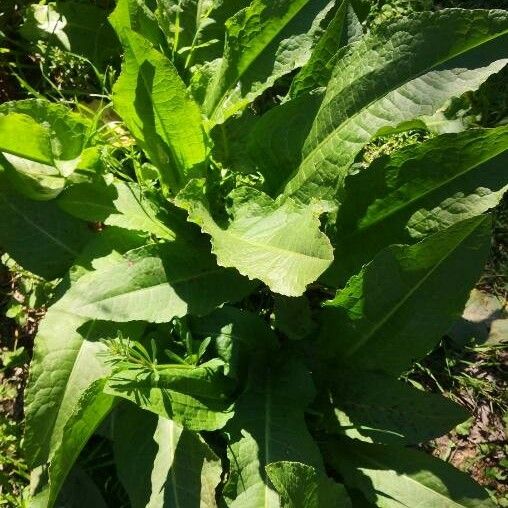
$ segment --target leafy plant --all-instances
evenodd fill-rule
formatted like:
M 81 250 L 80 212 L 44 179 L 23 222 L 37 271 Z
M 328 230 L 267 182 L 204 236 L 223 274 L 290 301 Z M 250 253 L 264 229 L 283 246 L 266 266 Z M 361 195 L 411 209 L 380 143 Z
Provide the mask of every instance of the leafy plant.
M 504 194 L 508 126 L 468 129 L 444 115 L 452 99 L 475 90 L 507 65 L 508 12 L 501 10 L 450 10 L 415 12 L 407 17 L 390 16 L 369 31 L 361 27 L 369 13 L 368 2 L 347 0 L 159 1 L 120 0 L 110 18 L 124 51 L 123 67 L 112 92 L 112 104 L 140 151 L 135 157 L 117 157 L 121 146 L 101 120 L 101 110 L 93 117 L 38 99 L 0 105 L 0 242 L 16 262 L 43 278 L 61 280 L 38 332 L 25 399 L 26 421 L 24 448 L 33 473 L 32 506 L 54 506 L 69 474 L 94 506 L 105 505 L 91 478 L 73 464 L 98 427 L 113 443 L 115 466 L 133 506 L 384 506 L 489 506 L 485 493 L 461 472 L 410 447 L 438 436 L 469 417 L 451 401 L 418 390 L 398 379 L 436 345 L 461 311 L 489 253 L 491 230 L 490 210 Z M 421 144 L 410 144 L 365 164 L 358 164 L 363 148 L 377 138 L 416 129 L 428 133 Z M 65 31 L 52 34 L 65 44 Z

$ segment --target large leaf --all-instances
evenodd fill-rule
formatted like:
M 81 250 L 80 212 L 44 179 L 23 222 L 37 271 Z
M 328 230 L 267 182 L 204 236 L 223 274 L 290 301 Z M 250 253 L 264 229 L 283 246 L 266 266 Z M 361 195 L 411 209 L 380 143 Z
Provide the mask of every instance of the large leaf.
M 508 127 L 500 127 L 495 129 L 475 129 L 458 134 L 451 134 L 435 137 L 426 142 L 405 148 L 388 157 L 378 159 L 367 169 L 346 179 L 345 191 L 337 222 L 335 261 L 325 277 L 327 281 L 339 282 L 344 275 L 353 273 L 383 248 L 392 243 L 410 243 L 414 238 L 420 239 L 457 222 L 480 214 L 497 205 L 507 188 L 505 168 L 508 162 Z
M 138 337 L 142 330 L 141 325 L 132 323 L 128 325 L 109 322 L 87 322 L 87 319 L 73 314 L 64 308 L 69 299 L 65 297 L 50 308 L 40 327 L 36 338 L 34 356 L 31 364 L 28 388 L 25 395 L 26 422 L 24 447 L 27 458 L 32 466 L 48 461 L 61 444 L 64 430 L 68 422 L 79 406 L 82 396 L 95 381 L 107 375 L 110 369 L 104 362 L 101 355 L 105 353 L 105 347 L 99 340 L 115 337 L 120 332 L 127 336 Z
M 460 406 L 441 396 L 418 390 L 403 382 L 381 373 L 355 370 L 344 370 L 335 376 L 332 384 L 331 395 L 338 419 L 342 426 L 338 431 L 343 431 L 346 435 L 388 444 L 418 444 L 440 436 L 468 418 L 469 414 Z
M 51 508 L 55 502 L 67 476 L 79 454 L 100 423 L 114 406 L 114 398 L 103 393 L 104 380 L 97 380 L 85 391 L 74 411 L 67 422 L 61 437 L 61 441 L 55 445 L 55 450 L 48 469 L 48 483 L 42 490 L 37 493 L 35 500 L 32 504 L 34 507 Z M 41 489 L 41 484 L 37 487 Z
M 478 69 L 470 70 L 471 63 L 461 61 L 462 68 L 454 69 L 454 58 L 468 51 L 508 32 L 508 14 L 504 11 L 492 11 L 451 9 L 435 12 L 425 12 L 379 28 L 356 44 L 338 62 L 328 86 L 325 98 L 303 150 L 303 161 L 285 189 L 285 194 L 304 202 L 314 199 L 333 199 L 337 191 L 341 189 L 349 167 L 360 150 L 374 135 L 421 117 L 431 115 L 446 104 L 449 99 L 479 87 L 490 75 L 502 69 L 507 60 L 500 60 Z M 484 59 L 474 58 L 473 67 L 490 63 L 491 54 Z
M 174 422 L 138 409 L 129 403 L 115 414 L 114 437 L 115 462 L 119 476 L 128 494 L 133 508 L 157 508 L 162 506 L 184 508 L 216 508 L 215 489 L 220 481 L 222 469 L 218 458 L 199 435 L 183 428 Z
M 156 323 L 168 322 L 175 317 L 182 317 L 188 314 L 205 315 L 225 302 L 239 300 L 253 289 L 253 284 L 240 276 L 233 270 L 217 266 L 214 258 L 209 252 L 207 243 L 197 241 L 194 245 L 177 239 L 177 241 L 152 245 L 130 252 L 121 260 L 82 277 L 69 292 L 66 299 L 66 309 L 76 315 L 87 318 L 124 322 L 140 320 Z
M 122 34 L 125 56 L 122 72 L 113 89 L 113 102 L 115 108 L 141 146 L 147 153 L 160 172 L 162 181 L 174 192 L 180 189 L 190 177 L 200 175 L 207 153 L 205 136 L 201 121 L 201 113 L 198 106 L 189 95 L 184 84 L 173 65 L 164 55 L 153 48 L 149 41 L 131 30 L 123 29 Z
M 203 181 L 193 180 L 177 197 L 177 204 L 189 211 L 189 220 L 199 225 L 201 229 L 212 237 L 212 245 L 219 264 L 226 267 L 234 267 L 241 273 L 252 279 L 259 279 L 268 285 L 272 291 L 289 296 L 300 296 L 305 290 L 307 285 L 316 280 L 332 261 L 332 250 L 329 240 L 319 229 L 319 214 L 311 207 L 302 207 L 288 199 L 282 205 L 256 189 L 245 187 L 238 188 L 231 193 L 229 197 L 233 203 L 230 209 L 232 218 L 228 226 L 224 228 L 217 224 L 210 213 Z
M 34 355 L 31 363 L 28 384 L 25 394 L 25 411 L 26 419 L 24 445 L 26 457 L 32 466 L 43 464 L 48 461 L 55 449 L 61 444 L 63 431 L 69 419 L 78 412 L 81 398 L 94 382 L 109 373 L 109 369 L 98 354 L 104 352 L 104 347 L 98 340 L 116 337 L 120 330 L 127 337 L 138 338 L 144 328 L 140 323 L 121 324 L 92 321 L 72 313 L 73 291 L 68 291 L 63 297 L 50 307 L 40 325 L 35 341 Z M 69 280 L 78 280 L 95 267 L 107 266 L 121 256 L 122 249 L 127 250 L 137 245 L 139 239 L 131 233 L 113 229 L 102 234 L 87 248 L 86 255 L 81 256 L 79 268 L 74 270 Z M 65 280 L 56 291 L 60 293 L 68 288 L 69 282 Z
M 64 106 L 41 100 L 27 100 L 17 102 L 7 103 L 0 106 L 0 153 L 0 165 L 17 190 L 31 199 L 44 200 L 52 199 L 60 193 L 69 179 L 76 178 L 75 172 L 80 166 L 83 153 L 88 143 L 90 125 L 84 119 Z
M 382 508 L 398 508 L 402 506 L 428 508 L 442 507 L 447 508 L 465 507 L 470 508 L 489 508 L 493 506 L 486 492 L 472 481 L 468 475 L 439 460 L 421 452 L 403 448 L 369 444 L 354 440 L 341 440 L 327 443 L 325 453 L 329 462 L 345 479 L 349 485 L 362 491 L 369 501 Z
M 304 366 L 299 361 L 286 357 L 278 364 L 267 364 L 265 359 L 252 363 L 248 387 L 236 404 L 235 415 L 226 428 L 228 436 L 228 454 L 230 461 L 230 477 L 223 493 L 232 508 L 279 507 L 279 497 L 269 484 L 264 467 L 273 462 L 290 460 L 300 462 L 315 467 L 320 472 L 322 468 L 320 453 L 306 427 L 304 419 L 304 412 L 314 395 L 311 378 Z
M 383 251 L 357 275 L 351 278 L 346 287 L 338 292 L 334 300 L 329 302 L 323 316 L 322 344 L 324 349 L 341 363 L 348 366 L 359 366 L 363 369 L 379 370 L 398 375 L 411 366 L 412 361 L 420 359 L 433 347 L 461 313 L 471 288 L 480 276 L 490 248 L 491 221 L 489 216 L 479 216 L 459 223 L 413 246 L 392 246 Z
M 91 183 L 84 183 L 72 186 L 66 189 L 58 199 L 58 205 L 69 214 L 87 221 L 102 222 L 106 225 L 121 227 L 130 230 L 147 232 L 164 239 L 171 240 L 175 238 L 175 233 L 164 223 L 166 218 L 162 204 L 143 191 L 136 184 L 117 181 L 109 185 L 103 180 Z
M 351 502 L 344 486 L 335 482 L 322 473 L 318 473 L 313 467 L 296 462 L 286 462 L 274 462 L 266 466 L 266 470 L 271 481 L 282 498 L 284 508 L 319 508 L 330 507 L 351 508 Z
M 0 174 L 0 215 L 2 219 L 0 223 L 0 246 L 7 251 L 12 258 L 24 268 L 46 279 L 50 280 L 63 275 L 77 257 L 86 243 L 92 236 L 92 232 L 85 222 L 66 215 L 54 202 L 37 202 L 24 198 L 13 191 Z
M 205 430 L 210 431 L 222 428 L 233 415 L 232 409 L 231 396 L 234 384 L 223 375 L 223 364 L 220 360 L 216 359 L 199 366 L 185 365 L 176 365 L 162 368 L 155 373 L 146 369 L 136 368 L 115 372 L 108 381 L 105 389 L 106 393 L 125 398 L 135 403 L 140 407 L 167 419 L 174 420 L 188 429 L 198 431 Z
M 283 0 L 276 2 L 265 0 L 254 0 L 248 7 L 240 11 L 226 22 L 227 34 L 225 53 L 219 68 L 210 84 L 204 106 L 205 111 L 213 123 L 222 123 L 230 116 L 243 109 L 259 95 L 274 84 L 277 79 L 305 64 L 309 59 L 313 45 L 323 30 L 321 24 L 327 25 L 327 16 L 334 4 L 328 0 Z

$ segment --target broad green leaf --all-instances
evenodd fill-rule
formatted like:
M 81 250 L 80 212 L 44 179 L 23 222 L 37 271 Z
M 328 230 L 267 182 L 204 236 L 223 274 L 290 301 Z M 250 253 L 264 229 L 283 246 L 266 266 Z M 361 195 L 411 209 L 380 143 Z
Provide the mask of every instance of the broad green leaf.
M 471 288 L 480 276 L 490 249 L 491 220 L 489 216 L 480 216 L 459 223 L 412 246 L 395 245 L 384 250 L 357 275 L 351 278 L 345 288 L 339 291 L 335 299 L 329 302 L 323 312 L 322 347 L 337 361 L 349 367 L 360 366 L 362 370 L 381 370 L 390 374 L 399 375 L 432 349 L 463 309 Z
M 351 508 L 351 502 L 344 486 L 335 482 L 322 473 L 318 473 L 315 468 L 301 463 L 282 461 L 266 465 L 266 470 L 269 478 L 282 498 L 282 507 L 287 508 L 321 508 L 330 507 Z
M 362 27 L 353 8 L 352 7 L 349 0 L 342 0 L 339 7 L 327 28 L 312 52 L 310 59 L 293 80 L 289 94 L 292 98 L 306 92 L 310 92 L 320 87 L 326 87 L 331 77 L 338 56 L 342 54 L 339 49 L 361 38 L 363 34 Z
M 19 192 L 34 200 L 47 200 L 56 197 L 65 186 L 68 180 L 79 179 L 80 175 L 74 174 L 80 166 L 88 140 L 90 127 L 84 119 L 64 106 L 41 100 L 27 100 L 0 105 L 0 167 L 4 168 L 5 174 Z
M 379 158 L 369 168 L 347 178 L 343 200 L 338 216 L 335 261 L 325 277 L 327 281 L 337 283 L 344 275 L 353 273 L 383 248 L 392 243 L 409 243 L 413 238 L 420 239 L 460 221 L 480 214 L 497 205 L 507 188 L 505 170 L 508 160 L 508 127 L 500 127 L 493 129 L 475 129 L 458 134 L 451 134 L 435 137 L 426 142 L 405 148 L 388 157 Z
M 115 415 L 114 440 L 115 463 L 121 480 L 128 494 L 133 508 L 156 508 L 160 507 L 193 508 L 216 508 L 215 489 L 220 481 L 222 468 L 218 458 L 199 435 L 183 428 L 174 422 L 128 405 Z
M 426 454 L 406 448 L 369 444 L 354 440 L 344 440 L 326 443 L 326 457 L 333 467 L 344 477 L 348 484 L 362 491 L 369 501 L 382 508 L 396 508 L 417 506 L 423 508 L 456 508 L 460 507 L 475 508 L 489 508 L 494 507 L 485 491 L 474 483 L 467 474 L 457 470 L 448 464 Z
M 228 227 L 222 228 L 211 216 L 202 180 L 194 180 L 177 196 L 176 204 L 189 211 L 189 220 L 199 225 L 203 231 L 212 237 L 212 249 L 220 265 L 227 267 L 234 267 L 241 273 L 252 279 L 258 279 L 268 285 L 272 291 L 289 296 L 300 296 L 305 290 L 308 284 L 315 281 L 328 266 L 333 258 L 331 246 L 327 238 L 319 229 L 319 214 L 311 207 L 302 207 L 290 200 L 280 203 L 274 201 L 267 195 L 255 189 L 246 187 L 237 188 L 229 195 L 232 205 L 229 211 L 232 217 Z
M 226 428 L 228 439 L 228 455 L 230 462 L 230 476 L 223 493 L 230 507 L 237 508 L 279 507 L 279 497 L 270 485 L 266 476 L 265 466 L 273 462 L 290 460 L 297 461 L 316 468 L 321 472 L 322 466 L 319 451 L 307 429 L 304 418 L 304 411 L 314 397 L 314 390 L 310 376 L 305 367 L 298 361 L 286 356 L 277 364 L 263 359 L 252 363 L 247 389 L 238 400 L 235 407 L 235 415 Z
M 13 191 L 0 173 L 0 215 L 2 219 L 0 223 L 0 246 L 18 263 L 24 268 L 46 279 L 50 280 L 63 275 L 74 261 L 88 240 L 92 238 L 92 232 L 85 222 L 66 215 L 54 202 L 37 202 L 24 198 Z
M 110 322 L 89 321 L 85 318 L 77 316 L 65 308 L 72 296 L 66 295 L 49 309 L 39 328 L 35 343 L 34 355 L 30 368 L 28 387 L 25 396 L 25 408 L 26 420 L 24 446 L 27 459 L 32 466 L 43 464 L 49 460 L 61 444 L 65 428 L 73 414 L 77 413 L 82 398 L 92 384 L 109 373 L 110 369 L 104 362 L 103 355 L 106 348 L 99 340 L 116 337 L 120 331 L 125 336 L 137 338 L 141 333 L 143 328 L 140 324 L 132 323 L 127 325 Z
M 463 68 L 454 68 L 454 58 L 508 32 L 508 13 L 500 10 L 495 11 L 450 9 L 436 12 L 424 12 L 391 24 L 384 25 L 353 45 L 337 64 L 327 88 L 325 98 L 303 149 L 303 159 L 300 166 L 284 189 L 284 193 L 302 202 L 308 202 L 314 199 L 333 200 L 337 192 L 341 190 L 350 165 L 364 145 L 374 136 L 401 126 L 415 125 L 414 120 L 424 116 L 429 116 L 445 106 L 450 99 L 471 90 L 476 90 L 489 76 L 503 68 L 508 60 L 500 60 L 490 63 L 490 55 L 484 60 L 474 61 L 474 66 L 489 65 L 471 70 L 463 61 Z
M 103 393 L 104 380 L 97 380 L 85 391 L 76 408 L 66 423 L 62 436 L 62 440 L 57 444 L 48 469 L 49 481 L 42 492 L 37 494 L 38 499 L 44 498 L 47 504 L 41 504 L 45 507 L 50 508 L 55 504 L 59 493 L 74 463 L 88 440 L 101 422 L 114 406 L 114 398 Z
M 175 365 L 162 368 L 155 373 L 141 368 L 132 368 L 114 373 L 109 379 L 105 389 L 106 393 L 130 400 L 140 407 L 167 419 L 173 420 L 188 429 L 198 431 L 203 430 L 212 431 L 223 427 L 233 415 L 231 397 L 234 386 L 223 374 L 223 364 L 220 360 L 216 359 L 199 366 L 185 365 Z
M 184 84 L 173 65 L 164 55 L 153 48 L 149 41 L 131 30 L 123 29 L 122 36 L 125 54 L 122 72 L 114 87 L 113 94 L 114 107 L 161 174 L 162 182 L 174 192 L 178 191 L 192 176 L 199 176 L 203 169 L 202 165 L 207 156 L 206 140 L 201 121 L 201 113 L 198 106 L 189 95 Z
M 209 87 L 203 109 L 214 124 L 223 123 L 227 118 L 242 110 L 257 97 L 270 87 L 280 78 L 305 64 L 308 60 L 316 40 L 322 32 L 322 24 L 326 25 L 328 16 L 334 4 L 328 0 L 283 0 L 276 2 L 265 0 L 254 0 L 249 6 L 240 11 L 226 22 L 227 35 L 224 57 Z
M 198 242 L 194 245 L 177 239 L 177 241 L 147 246 L 130 252 L 121 260 L 82 277 L 69 292 L 67 309 L 73 313 L 85 318 L 125 322 L 138 320 L 159 323 L 169 322 L 175 317 L 182 317 L 188 314 L 205 315 L 225 302 L 238 300 L 247 295 L 253 288 L 253 284 L 238 275 L 235 271 L 217 266 L 214 258 L 209 252 L 207 242 Z
M 266 322 L 259 316 L 253 313 L 238 309 L 234 307 L 226 306 L 203 318 L 192 318 L 190 322 L 193 333 L 205 338 L 209 336 L 213 339 L 218 356 L 224 361 L 224 374 L 234 378 L 244 377 L 248 369 L 248 365 L 252 355 L 261 354 L 278 350 L 278 338 Z
M 56 292 L 64 295 L 50 307 L 40 325 L 35 341 L 34 355 L 31 363 L 28 384 L 25 394 L 25 412 L 26 418 L 24 442 L 25 455 L 29 463 L 34 466 L 46 463 L 62 441 L 63 430 L 70 417 L 79 410 L 81 398 L 93 383 L 111 371 L 99 355 L 106 349 L 99 341 L 116 337 L 120 330 L 126 337 L 138 338 L 143 330 L 143 325 L 139 323 L 119 324 L 112 322 L 91 321 L 75 314 L 71 310 L 74 297 L 71 290 L 64 293 L 72 283 L 94 268 L 114 264 L 124 249 L 130 249 L 140 240 L 130 232 L 110 228 L 95 239 L 87 248 L 79 260 L 79 268 L 71 272 L 70 281 L 64 280 Z
M 408 444 L 415 445 L 441 436 L 469 417 L 468 413 L 460 406 L 441 396 L 421 391 L 382 373 L 353 370 L 342 370 L 332 379 L 331 396 L 341 428 L 337 430 L 351 437 L 360 437 L 386 444 Z
M 92 183 L 84 183 L 67 188 L 58 199 L 58 205 L 69 214 L 87 221 L 102 222 L 106 225 L 115 226 L 130 230 L 147 232 L 164 239 L 171 240 L 175 238 L 175 234 L 164 222 L 164 211 L 161 205 L 149 195 L 145 193 L 135 184 L 118 181 L 108 185 L 102 180 Z
M 19 31 L 25 39 L 35 43 L 42 39 L 50 44 L 57 43 L 62 49 L 87 59 L 98 69 L 103 72 L 107 65 L 120 50 L 113 31 L 108 23 L 106 10 L 86 3 L 69 1 L 65 2 L 51 3 L 47 5 L 35 4 L 29 5 L 25 12 L 26 19 Z

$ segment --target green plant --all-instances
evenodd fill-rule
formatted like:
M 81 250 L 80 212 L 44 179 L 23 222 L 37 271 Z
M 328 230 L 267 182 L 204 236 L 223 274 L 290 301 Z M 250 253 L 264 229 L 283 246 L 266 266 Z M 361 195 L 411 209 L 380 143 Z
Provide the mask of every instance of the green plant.
M 442 506 L 489 506 L 486 494 L 463 474 L 409 446 L 437 437 L 469 416 L 455 403 L 412 387 L 398 379 L 435 346 L 460 312 L 487 259 L 491 234 L 490 211 L 508 188 L 503 173 L 508 145 L 508 126 L 469 129 L 443 114 L 452 100 L 476 89 L 506 66 L 507 11 L 496 10 L 420 12 L 379 22 L 373 31 L 362 31 L 369 2 L 320 0 L 156 1 L 120 0 L 110 19 L 124 50 L 123 69 L 112 91 L 113 107 L 137 144 L 119 143 L 100 107 L 93 116 L 71 112 L 66 106 L 33 99 L 0 105 L 0 243 L 21 266 L 46 279 L 62 279 L 37 335 L 25 399 L 26 419 L 24 446 L 33 474 L 33 506 L 53 506 L 79 454 L 97 430 L 113 443 L 115 469 L 134 506 Z M 424 133 L 424 143 L 410 143 L 369 163 L 359 163 L 364 147 L 377 138 L 408 131 Z M 85 470 L 75 467 L 72 478 L 91 507 L 105 504 Z

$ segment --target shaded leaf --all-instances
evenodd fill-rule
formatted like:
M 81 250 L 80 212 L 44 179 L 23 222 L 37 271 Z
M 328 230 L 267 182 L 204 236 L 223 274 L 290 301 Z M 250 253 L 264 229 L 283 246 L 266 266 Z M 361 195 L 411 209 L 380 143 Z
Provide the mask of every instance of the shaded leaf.
M 252 356 L 255 355 L 277 350 L 278 346 L 278 341 L 277 337 L 266 321 L 256 314 L 232 307 L 226 306 L 203 318 L 191 318 L 191 325 L 192 331 L 200 336 L 214 339 L 217 354 L 225 362 L 224 369 L 225 374 L 234 378 L 244 377 L 248 370 L 248 364 Z
M 191 244 L 180 240 L 152 245 L 130 252 L 121 260 L 82 277 L 71 290 L 68 299 L 68 309 L 77 315 L 91 319 L 113 320 L 123 322 L 140 320 L 156 323 L 168 322 L 175 317 L 182 317 L 188 314 L 204 315 L 225 302 L 239 300 L 250 292 L 254 286 L 247 280 L 241 277 L 234 271 L 217 266 L 214 258 L 207 250 L 206 242 Z
M 441 436 L 469 417 L 468 413 L 461 406 L 442 396 L 418 390 L 403 382 L 383 374 L 375 372 L 342 370 L 333 380 L 331 395 L 338 419 L 342 426 L 338 431 L 350 436 L 387 444 L 418 444 Z
M 27 199 L 13 192 L 0 173 L 0 215 L 2 219 L 0 223 L 0 246 L 7 251 L 12 258 L 24 268 L 48 280 L 61 276 L 66 272 L 84 246 L 92 237 L 92 232 L 85 222 L 66 215 L 54 202 L 38 202 Z
M 369 444 L 354 440 L 341 440 L 334 442 L 328 442 L 327 459 L 344 477 L 348 484 L 362 491 L 369 501 L 382 508 L 399 508 L 403 506 L 418 506 L 424 508 L 433 508 L 437 506 L 445 508 L 467 507 L 472 508 L 485 508 L 493 506 L 486 492 L 472 481 L 468 475 L 437 459 L 421 452 L 403 448 Z
M 115 462 L 119 476 L 128 494 L 133 508 L 156 507 L 164 506 L 184 508 L 189 507 L 211 508 L 216 507 L 215 496 L 215 489 L 220 481 L 221 471 L 220 461 L 199 435 L 183 428 L 174 422 L 139 409 L 130 404 L 124 406 L 115 414 L 114 441 Z
M 360 39 L 363 34 L 362 27 L 353 8 L 350 4 L 350 0 L 342 0 L 333 18 L 313 50 L 310 59 L 297 75 L 291 84 L 290 95 L 292 98 L 298 96 L 306 92 L 310 92 L 320 87 L 326 87 L 331 77 L 333 69 L 338 59 L 342 53 L 339 50 L 343 47 Z
M 480 216 L 459 223 L 413 246 L 393 245 L 383 251 L 357 275 L 351 278 L 345 288 L 337 293 L 336 298 L 328 303 L 323 315 L 322 345 L 324 349 L 342 364 L 368 370 L 381 370 L 390 374 L 399 375 L 432 349 L 463 309 L 471 287 L 477 280 L 483 269 L 490 247 L 491 219 L 487 216 Z
M 116 372 L 109 379 L 105 389 L 106 393 L 124 398 L 133 402 L 141 408 L 178 423 L 191 430 L 206 430 L 210 431 L 222 428 L 233 415 L 230 396 L 234 386 L 223 374 L 223 363 L 216 359 L 200 366 L 182 365 L 167 366 L 156 373 L 140 368 L 133 368 Z
M 277 79 L 304 65 L 309 59 L 312 48 L 323 29 L 321 25 L 327 23 L 327 15 L 334 5 L 327 0 L 285 0 L 274 2 L 263 0 L 254 0 L 249 6 L 240 11 L 226 22 L 227 36 L 224 58 L 209 86 L 204 104 L 204 110 L 213 124 L 222 123 L 229 117 L 242 110 L 264 91 L 273 85 Z
M 238 508 L 266 506 L 273 507 L 279 506 L 278 495 L 269 484 L 266 475 L 265 466 L 273 462 L 290 460 L 300 462 L 314 467 L 320 471 L 322 467 L 320 454 L 306 427 L 304 419 L 304 411 L 314 396 L 311 378 L 304 366 L 297 360 L 285 357 L 283 363 L 268 365 L 265 359 L 255 362 L 251 367 L 249 383 L 247 388 L 236 404 L 234 418 L 230 421 L 225 429 L 228 435 L 228 455 L 230 462 L 230 476 L 223 492 L 231 507 Z
M 103 179 L 93 183 L 85 183 L 69 187 L 62 194 L 58 200 L 58 205 L 69 214 L 88 221 L 101 222 L 107 225 L 115 226 L 130 230 L 147 232 L 155 235 L 160 238 L 171 240 L 175 238 L 175 234 L 164 222 L 164 211 L 161 204 L 134 184 L 118 181 L 108 186 Z

